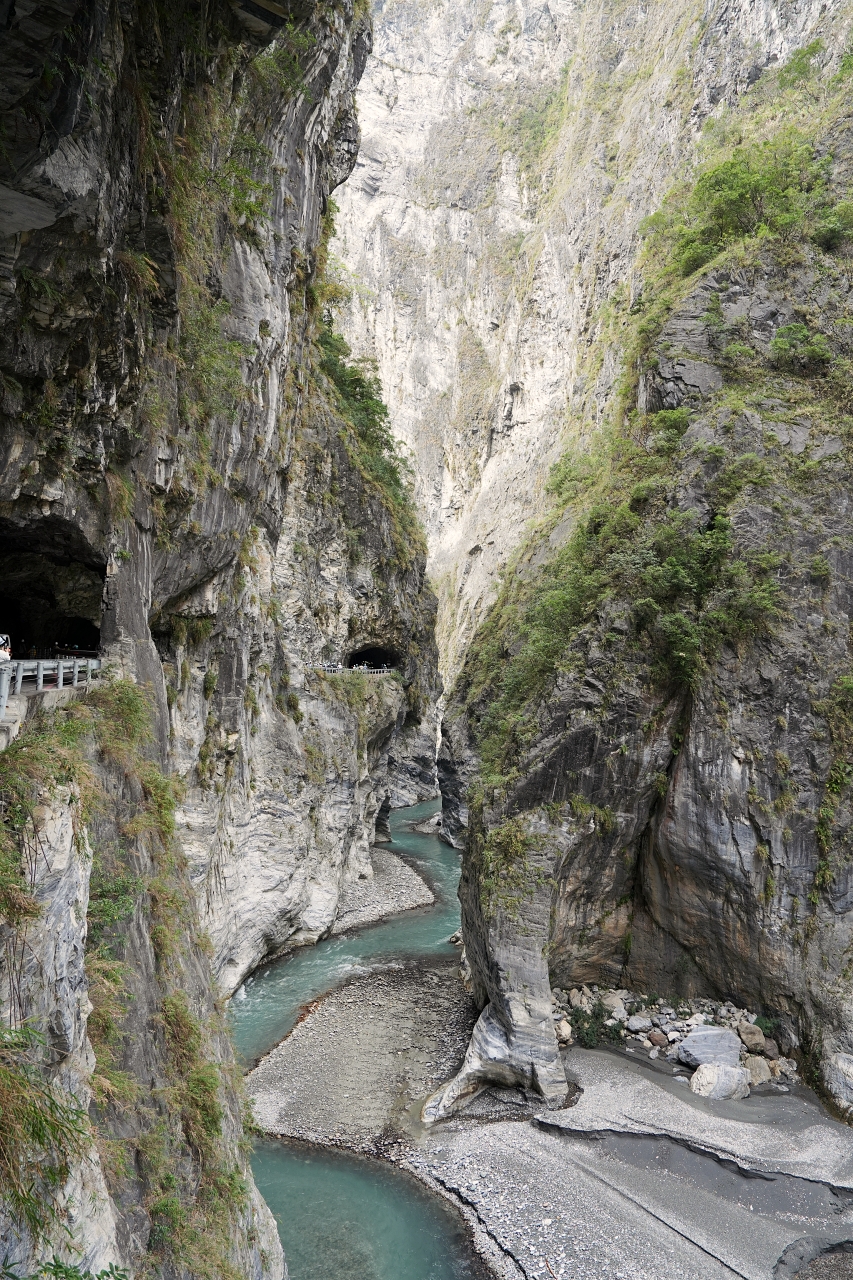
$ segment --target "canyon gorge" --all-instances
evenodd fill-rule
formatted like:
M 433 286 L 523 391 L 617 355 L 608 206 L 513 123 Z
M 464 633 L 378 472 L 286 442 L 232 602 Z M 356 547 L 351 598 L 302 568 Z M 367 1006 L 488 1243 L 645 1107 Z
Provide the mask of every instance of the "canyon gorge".
M 0 1237 L 5 1276 L 402 1280 L 487 1276 L 811 1276 L 853 1241 L 853 877 L 850 467 L 853 463 L 853 8 L 842 0 L 345 0 L 10 0 L 0 7 L 0 632 L 9 632 L 13 676 L 0 749 Z M 389 1223 L 385 1262 L 356 1253 L 335 1188 L 375 1185 L 368 1215 Z M 93 656 L 101 668 L 87 684 L 64 689 L 57 661 Z M 319 1166 L 318 1148 L 348 1150 L 355 1164 Z

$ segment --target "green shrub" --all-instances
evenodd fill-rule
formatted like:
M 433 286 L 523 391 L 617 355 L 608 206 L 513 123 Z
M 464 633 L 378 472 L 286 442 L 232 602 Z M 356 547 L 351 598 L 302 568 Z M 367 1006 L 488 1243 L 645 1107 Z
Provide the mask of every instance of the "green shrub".
M 823 334 L 811 331 L 805 324 L 793 323 L 779 328 L 770 343 L 770 355 L 775 364 L 788 371 L 797 373 L 806 374 L 822 371 L 830 361 L 832 354 L 827 341 Z
M 587 1013 L 581 1008 L 572 1009 L 568 1016 L 573 1030 L 574 1038 L 581 1047 L 593 1049 L 603 1042 L 608 1043 L 621 1044 L 622 1040 L 620 1025 L 606 1026 L 605 1024 L 612 1016 L 599 999 L 594 1005 L 591 1012 Z
M 392 536 L 398 556 L 405 563 L 410 563 L 413 551 L 423 549 L 423 537 L 412 495 L 411 468 L 400 452 L 388 425 L 389 416 L 375 369 L 369 361 L 352 361 L 350 348 L 341 335 L 335 333 L 328 316 L 318 334 L 319 367 L 333 387 L 338 410 L 352 428 L 354 435 L 347 441 L 350 457 L 365 478 L 375 486 L 392 518 Z
M 846 240 L 853 236 L 853 201 L 846 200 L 838 203 L 818 221 L 812 234 L 812 239 L 822 248 L 828 251 L 832 251 L 836 249 Z
M 360 445 L 360 456 L 368 472 L 390 497 L 395 505 L 409 502 L 409 468 L 399 455 L 388 424 L 389 414 L 383 399 L 378 377 L 366 361 L 350 361 L 351 351 L 344 338 L 333 330 L 327 322 L 320 330 L 318 341 L 321 354 L 320 367 L 336 389 L 338 406 L 344 416 L 354 429 Z
M 44 1236 L 55 1217 L 52 1195 L 67 1178 L 71 1160 L 82 1155 L 88 1147 L 90 1138 L 87 1114 L 72 1101 L 64 1101 L 46 1080 L 42 1072 L 44 1041 L 32 1028 L 25 1026 L 18 1029 L 0 1027 L 0 1196 L 6 1202 L 14 1219 L 38 1240 Z
M 713 482 L 712 489 L 714 497 L 718 505 L 726 507 L 737 498 L 744 489 L 750 486 L 763 487 L 771 483 L 771 472 L 766 462 L 753 452 L 737 456 L 725 465 Z
M 142 878 L 131 874 L 124 868 L 110 860 L 96 857 L 90 879 L 90 892 L 87 916 L 88 942 L 97 946 L 105 932 L 132 914 L 139 896 L 145 891 L 146 883 Z
M 530 867 L 529 855 L 536 846 L 536 839 L 528 833 L 522 817 L 514 817 L 505 820 L 499 825 L 489 830 L 484 840 L 480 836 L 477 862 L 481 903 L 485 916 L 492 918 L 500 908 L 511 920 L 517 918 L 521 902 L 533 895 L 537 886 L 544 881 L 544 876 Z
M 202 1052 L 203 1042 L 201 1024 L 190 1011 L 185 993 L 180 991 L 163 998 L 162 1014 L 185 1138 L 190 1145 L 204 1161 L 212 1162 L 215 1152 L 214 1140 L 220 1135 L 223 1112 L 219 1099 L 220 1074 L 217 1066 L 204 1060 Z
M 813 62 L 825 48 L 824 42 L 820 39 L 815 39 L 803 48 L 796 51 L 791 55 L 779 74 L 779 83 L 781 88 L 789 88 L 810 79 L 814 72 Z
M 287 20 L 278 31 L 274 42 L 249 63 L 249 75 L 261 89 L 275 94 L 276 98 L 292 98 L 300 94 L 311 100 L 303 76 L 302 63 L 311 53 L 316 44 L 316 37 L 311 33 L 301 29 L 291 20 Z
M 51 1261 L 40 1264 L 35 1272 L 23 1277 L 13 1266 L 4 1262 L 0 1271 L 0 1280 L 129 1280 L 129 1272 L 113 1264 L 94 1275 L 90 1270 L 83 1270 L 78 1266 L 64 1263 L 55 1256 Z
M 827 159 L 818 157 L 812 143 L 792 129 L 771 141 L 743 146 L 736 153 L 701 173 L 684 207 L 680 221 L 676 213 L 668 231 L 674 238 L 673 250 L 683 275 L 689 275 L 702 267 L 727 246 L 746 237 L 762 234 L 788 239 L 806 231 L 816 222 L 820 226 L 831 214 Z M 669 220 L 663 213 L 647 220 L 643 228 L 648 232 L 667 229 Z

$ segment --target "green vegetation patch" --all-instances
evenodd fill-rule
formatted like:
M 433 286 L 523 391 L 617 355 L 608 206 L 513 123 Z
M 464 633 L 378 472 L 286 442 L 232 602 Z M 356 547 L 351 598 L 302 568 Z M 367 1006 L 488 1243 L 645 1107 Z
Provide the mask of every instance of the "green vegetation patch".
M 523 817 L 516 816 L 506 819 L 483 835 L 481 830 L 475 836 L 475 866 L 478 879 L 481 905 L 486 918 L 492 919 L 499 911 L 512 920 L 517 919 L 523 902 L 532 897 L 539 886 L 550 882 L 545 872 L 531 863 L 530 855 L 539 849 L 541 842 L 527 830 Z
M 31 1272 L 26 1276 L 21 1274 L 15 1266 L 4 1262 L 0 1268 L 0 1280 L 129 1280 L 129 1272 L 113 1264 L 94 1275 L 89 1269 L 82 1269 L 77 1265 L 65 1263 L 54 1255 L 51 1261 L 40 1264 L 35 1272 Z
M 778 130 L 773 137 L 742 144 L 725 157 L 707 164 L 688 191 L 676 187 L 659 212 L 646 219 L 643 228 L 659 266 L 671 262 L 683 276 L 690 276 L 726 250 L 745 241 L 790 243 L 811 238 L 823 248 L 838 248 L 853 232 L 853 205 L 834 194 L 830 184 L 831 157 L 820 153 L 811 138 L 794 127 Z
M 347 434 L 346 442 L 351 459 L 391 515 L 395 545 L 405 564 L 424 550 L 423 536 L 413 500 L 411 468 L 402 455 L 389 427 L 389 415 L 375 367 L 365 360 L 352 361 L 350 348 L 343 337 L 334 331 L 328 316 L 317 334 L 319 368 L 334 389 L 335 406 L 353 431 Z
M 814 908 L 818 905 L 820 892 L 829 888 L 834 878 L 838 856 L 836 830 L 836 815 L 842 799 L 853 781 L 853 676 L 843 676 L 835 682 L 827 697 L 814 705 L 814 710 L 826 720 L 833 751 L 832 761 L 819 808 L 815 834 L 818 847 L 818 862 L 812 887 L 807 898 Z
M 621 1044 L 623 1039 L 619 1024 L 608 1026 L 604 1024 L 613 1017 L 600 1000 L 597 1000 L 589 1013 L 580 1008 L 571 1009 L 568 1015 L 575 1041 L 584 1048 L 593 1049 L 604 1043 Z
M 0 1195 L 15 1219 L 37 1239 L 42 1239 L 57 1218 L 52 1196 L 67 1179 L 71 1160 L 83 1154 L 91 1141 L 87 1114 L 45 1080 L 42 1069 L 45 1049 L 43 1038 L 29 1026 L 17 1028 L 0 1027 Z
M 637 421 L 635 438 L 614 437 L 593 457 L 563 460 L 554 471 L 551 487 L 563 507 L 572 506 L 579 516 L 573 534 L 544 566 L 529 572 L 520 564 L 506 579 L 498 599 L 478 637 L 464 670 L 469 714 L 479 740 L 485 785 L 501 786 L 510 780 L 519 756 L 535 731 L 534 707 L 558 672 L 574 666 L 573 646 L 581 630 L 596 619 L 606 599 L 618 602 L 634 649 L 646 655 L 653 677 L 664 688 L 695 686 L 711 658 L 725 641 L 736 645 L 766 631 L 777 612 L 776 558 L 764 554 L 735 557 L 726 504 L 758 477 L 747 468 L 735 468 L 736 479 L 724 479 L 717 495 L 719 509 L 703 527 L 694 513 L 673 511 L 668 502 L 674 455 L 688 421 L 686 410 L 665 411 Z

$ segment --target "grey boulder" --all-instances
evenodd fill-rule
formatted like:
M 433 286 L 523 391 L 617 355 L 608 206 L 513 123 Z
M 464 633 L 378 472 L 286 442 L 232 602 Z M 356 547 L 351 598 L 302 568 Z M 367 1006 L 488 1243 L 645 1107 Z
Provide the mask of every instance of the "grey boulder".
M 767 1061 L 763 1056 L 755 1055 L 748 1055 L 745 1060 L 744 1067 L 748 1071 L 751 1085 L 756 1086 L 762 1084 L 767 1083 L 773 1078 Z
M 702 1027 L 694 1030 L 683 1040 L 679 1047 L 679 1058 L 685 1064 L 694 1067 L 711 1064 L 735 1067 L 739 1065 L 741 1041 L 734 1032 L 725 1028 L 713 1027 Z
M 627 1029 L 633 1033 L 644 1033 L 650 1031 L 652 1027 L 651 1019 L 645 1016 L 636 1014 L 627 1019 Z
M 742 1021 L 738 1027 L 738 1033 L 740 1038 L 750 1053 L 759 1054 L 764 1052 L 765 1040 L 764 1034 L 760 1028 L 746 1021 Z
M 699 1066 L 690 1081 L 690 1088 L 693 1093 L 702 1097 L 721 1100 L 725 1099 L 738 1100 L 747 1098 L 749 1094 L 749 1073 L 745 1068 L 718 1063 L 704 1063 Z

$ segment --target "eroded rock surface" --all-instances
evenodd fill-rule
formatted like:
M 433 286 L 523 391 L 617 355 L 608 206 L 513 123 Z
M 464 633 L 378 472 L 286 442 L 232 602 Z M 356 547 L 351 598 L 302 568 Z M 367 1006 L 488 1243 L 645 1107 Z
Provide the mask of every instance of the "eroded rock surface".
M 395 430 L 411 449 L 440 600 L 439 633 L 444 676 L 452 681 L 528 521 L 548 508 L 544 482 L 569 439 L 583 444 L 595 434 L 620 372 L 619 332 L 606 319 L 614 295 L 636 300 L 642 285 L 636 262 L 637 229 L 694 161 L 703 122 L 733 105 L 761 74 L 816 36 L 842 49 L 847 31 L 840 6 L 805 0 L 782 11 L 770 3 L 713 3 L 705 10 L 664 1 L 624 4 L 617 13 L 604 0 L 503 0 L 487 6 L 453 0 L 393 0 L 376 9 L 374 57 L 369 60 L 358 98 L 364 141 L 353 177 L 341 192 L 337 249 L 354 292 L 344 328 L 356 350 L 377 358 Z M 718 378 L 717 372 L 674 352 L 673 378 Z
M 63 845 L 73 816 L 45 772 L 45 801 L 33 821 L 50 846 L 39 902 L 52 929 L 9 926 L 2 977 L 4 1014 L 32 1016 L 68 1069 L 45 1059 L 45 1073 L 87 1106 L 96 1080 L 91 1115 L 112 1160 L 103 1187 L 95 1147 L 62 1194 L 67 1238 L 19 1239 L 7 1259 L 26 1274 L 55 1248 L 97 1270 L 111 1263 L 196 1275 L 202 1238 L 210 1266 L 274 1280 L 284 1269 L 274 1223 L 254 1190 L 246 1159 L 231 1050 L 217 1005 L 266 954 L 329 933 L 349 883 L 371 876 L 370 846 L 380 814 L 434 794 L 435 610 L 416 524 L 369 473 L 315 352 L 322 317 L 318 293 L 330 194 L 352 169 L 359 142 L 353 94 L 371 45 L 370 21 L 362 5 L 305 4 L 287 20 L 258 6 L 173 4 L 162 8 L 69 2 L 4 10 L 0 69 L 4 145 L 0 166 L 0 544 L 3 622 L 17 649 L 70 644 L 100 651 L 107 673 L 146 689 L 154 730 L 142 749 L 116 710 L 112 754 L 89 742 L 91 779 L 102 801 L 89 820 L 94 867 Z M 87 898 L 90 874 L 109 879 L 120 906 L 84 961 Z M 374 643 L 394 653 L 395 673 L 376 678 L 319 669 Z M 100 992 L 98 1063 L 87 1040 L 86 981 Z M 209 1107 L 204 1125 L 186 1100 L 191 1072 Z M 19 946 L 33 961 L 22 985 L 8 959 Z M 82 1184 L 98 1193 L 98 1211 L 80 1211 Z M 87 834 L 74 814 L 81 852 Z
M 532 714 L 532 740 L 518 752 L 509 793 L 491 810 L 487 801 L 469 840 L 462 887 L 467 953 L 487 999 L 518 932 L 510 912 L 485 917 L 474 840 L 521 810 L 530 842 L 551 851 L 548 867 L 556 883 L 538 976 L 568 989 L 588 981 L 733 999 L 776 1018 L 781 1050 L 788 1055 L 820 1040 L 824 1080 L 844 1107 L 852 1101 L 842 1063 L 853 1034 L 844 956 L 849 943 L 848 863 L 840 854 L 849 822 L 847 792 L 830 803 L 832 835 L 818 827 L 837 763 L 847 749 L 836 717 L 849 667 L 845 620 L 851 615 L 847 446 L 818 417 L 802 416 L 794 383 L 781 378 L 748 408 L 730 408 L 722 391 L 680 388 L 677 398 L 691 418 L 666 498 L 672 515 L 704 529 L 724 511 L 739 562 L 770 555 L 781 611 L 763 634 L 738 644 L 723 643 L 689 693 L 674 691 L 653 674 L 637 637 L 631 602 L 612 594 L 574 637 L 552 685 Z M 781 323 L 833 280 L 832 316 L 849 314 L 849 282 L 843 266 L 781 268 L 767 260 L 748 281 L 734 273 L 712 273 L 662 329 L 661 344 L 718 359 L 703 319 L 715 303 L 773 311 Z M 444 750 L 470 775 L 478 760 L 476 730 L 481 712 L 462 677 L 450 710 Z M 721 504 L 724 481 L 754 460 L 762 471 L 759 485 L 749 479 Z M 648 377 L 653 394 L 666 397 L 665 372 Z M 799 422 L 804 452 L 795 455 L 786 442 Z M 542 897 L 541 874 L 529 889 L 531 903 Z M 823 556 L 831 566 L 827 578 L 814 576 Z M 803 484 L 799 468 L 805 462 L 814 481 Z M 838 352 L 847 351 L 841 325 Z

